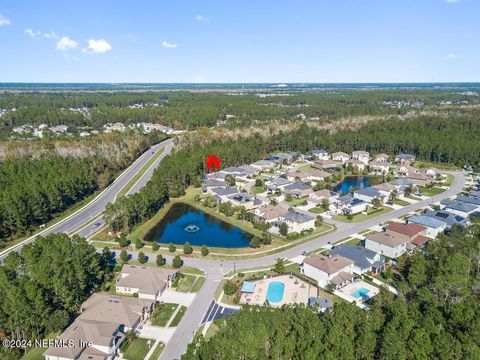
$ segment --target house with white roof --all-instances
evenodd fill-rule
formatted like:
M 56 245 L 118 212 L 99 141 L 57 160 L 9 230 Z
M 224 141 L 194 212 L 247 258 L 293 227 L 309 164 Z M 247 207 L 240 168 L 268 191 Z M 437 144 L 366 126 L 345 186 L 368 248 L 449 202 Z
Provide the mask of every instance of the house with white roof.
M 309 195 L 309 194 L 313 192 L 312 186 L 301 182 L 294 182 L 294 183 L 287 185 L 284 187 L 284 191 L 286 194 L 290 194 L 298 198 L 305 197 Z
M 268 223 L 273 223 L 279 220 L 281 216 L 287 213 L 288 209 L 281 205 L 272 205 L 268 204 L 270 205 L 263 205 L 258 207 L 254 209 L 254 215 L 260 220 L 264 221 Z
M 384 203 L 388 202 L 388 198 L 383 195 L 377 188 L 373 187 L 370 187 L 362 189 L 353 191 L 353 197 L 364 201 L 368 203 L 372 204 L 374 200 L 378 198 L 379 199 Z
M 363 161 L 356 159 L 351 159 L 346 162 L 347 167 L 348 166 L 352 166 L 350 167 L 356 168 L 360 171 L 362 171 L 364 170 L 366 165 Z M 367 163 L 368 165 L 368 162 Z
M 409 154 L 399 154 L 395 156 L 395 161 L 401 164 L 407 162 L 410 164 L 414 162 L 415 160 L 415 155 Z
M 322 160 L 328 160 L 330 157 L 327 151 L 322 149 L 320 150 L 314 150 L 312 151 L 312 155 L 316 158 Z
M 375 161 L 380 162 L 389 162 L 389 155 L 384 153 L 380 154 L 379 154 L 375 157 Z
M 309 196 L 308 201 L 314 203 L 315 205 L 322 204 L 323 200 L 327 200 L 329 204 L 331 204 L 335 202 L 338 198 L 339 197 L 338 193 L 332 191 L 327 189 L 322 189 L 324 190 L 319 190 L 311 193 Z
M 340 288 L 353 281 L 354 261 L 351 260 L 339 255 L 335 255 L 330 257 L 314 253 L 314 254 L 307 256 L 304 260 L 301 266 L 302 272 L 307 276 L 317 281 L 318 285 L 325 289 L 330 282 L 336 288 Z
M 335 204 L 338 213 L 351 214 L 355 214 L 360 213 L 366 210 L 368 205 L 366 201 L 354 197 L 350 195 L 344 195 L 346 196 L 339 197 Z
M 369 164 L 369 168 L 370 172 L 376 175 L 384 175 L 388 174 L 389 170 L 391 164 L 389 162 L 385 161 L 380 161 L 374 160 L 376 161 L 371 161 Z
M 370 158 L 370 154 L 366 151 L 354 151 L 352 154 L 352 159 L 354 160 L 358 160 L 365 164 L 365 165 L 369 163 Z
M 350 159 L 350 157 L 347 153 L 341 152 L 336 152 L 332 154 L 332 160 L 337 161 L 344 163 Z

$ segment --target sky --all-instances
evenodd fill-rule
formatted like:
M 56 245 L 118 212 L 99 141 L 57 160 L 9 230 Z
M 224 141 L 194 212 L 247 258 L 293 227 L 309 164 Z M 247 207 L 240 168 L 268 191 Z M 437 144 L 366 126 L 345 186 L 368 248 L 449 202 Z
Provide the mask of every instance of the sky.
M 0 82 L 148 82 L 152 83 L 293 82 L 480 82 L 480 0 L 474 0 L 190 0 L 99 0 L 55 1 L 33 0 L 0 0 Z

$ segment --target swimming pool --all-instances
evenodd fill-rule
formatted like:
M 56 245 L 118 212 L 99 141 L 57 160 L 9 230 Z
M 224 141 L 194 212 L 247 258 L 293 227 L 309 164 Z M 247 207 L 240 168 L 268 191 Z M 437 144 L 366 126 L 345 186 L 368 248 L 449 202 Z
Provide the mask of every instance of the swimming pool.
M 266 299 L 269 302 L 273 303 L 280 302 L 283 298 L 284 290 L 285 286 L 283 282 L 277 281 L 273 281 L 269 284 L 267 292 Z
M 368 298 L 367 293 L 368 295 L 369 290 L 365 288 L 360 288 L 351 294 L 352 297 L 357 298 L 361 297 L 364 298 Z

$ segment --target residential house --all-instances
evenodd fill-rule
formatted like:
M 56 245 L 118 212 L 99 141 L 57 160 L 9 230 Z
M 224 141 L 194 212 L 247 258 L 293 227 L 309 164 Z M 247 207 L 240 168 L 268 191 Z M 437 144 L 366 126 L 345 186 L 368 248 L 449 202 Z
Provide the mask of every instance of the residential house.
M 59 341 L 63 340 L 66 346 L 51 346 L 44 354 L 46 360 L 111 360 L 116 357 L 118 349 L 125 338 L 125 332 L 136 330 L 140 324 L 144 323 L 153 310 L 155 301 L 133 297 L 114 296 L 109 294 L 95 293 L 81 305 L 81 313 L 73 323 L 59 336 Z
M 390 182 L 391 186 L 392 184 L 398 192 L 399 194 L 403 194 L 407 188 L 412 188 L 413 191 L 416 187 L 416 185 L 414 181 L 410 179 L 402 178 L 399 179 L 396 179 Z
M 289 185 L 293 183 L 293 181 L 280 177 L 271 177 L 265 181 L 265 183 L 270 190 L 274 191 L 278 189 L 282 191 L 284 190 L 285 186 Z
M 458 225 L 457 226 L 465 227 L 470 224 L 468 218 L 463 217 L 459 215 L 457 215 L 448 211 L 440 210 L 437 211 L 428 211 L 423 214 L 423 215 L 431 217 L 444 222 L 447 224 L 446 229 L 446 230 L 450 230 L 452 226 Z
M 351 282 L 353 278 L 354 261 L 339 255 L 335 255 L 330 257 L 314 253 L 314 254 L 307 256 L 300 267 L 305 275 L 317 281 L 318 285 L 325 289 L 330 282 L 336 288 L 340 288 Z
M 399 193 L 395 186 L 390 183 L 384 182 L 386 183 L 382 183 L 372 186 L 375 188 L 388 200 L 390 197 L 390 195 L 396 191 L 396 194 L 399 195 Z
M 348 214 L 355 214 L 360 213 L 366 210 L 368 205 L 365 201 L 354 197 L 350 195 L 344 195 L 346 196 L 339 197 L 335 204 L 337 208 L 338 212 Z
M 365 165 L 369 163 L 370 157 L 369 153 L 365 151 L 354 151 L 352 154 L 352 159 L 355 160 L 361 161 Z
M 331 253 L 332 256 L 339 255 L 343 257 L 351 260 L 354 262 L 353 267 L 353 272 L 358 274 L 362 274 L 367 272 L 378 273 L 382 271 L 385 267 L 385 260 L 383 256 L 376 252 L 369 250 L 364 247 L 352 245 L 343 244 L 333 247 Z
M 234 206 L 243 206 L 248 210 L 256 207 L 262 204 L 261 200 L 251 195 L 244 193 L 238 193 L 231 195 L 227 196 L 228 201 Z
M 369 164 L 369 169 L 371 173 L 378 175 L 387 175 L 390 167 L 390 163 L 386 161 L 382 161 L 374 160 L 376 161 L 371 161 Z
M 272 169 L 275 167 L 275 163 L 273 161 L 269 160 L 260 160 L 251 164 L 250 165 L 250 166 L 257 169 L 261 171 L 267 171 Z
M 367 249 L 394 259 L 400 256 L 407 251 L 407 242 L 410 242 L 405 238 L 392 233 L 380 232 L 382 233 L 374 233 L 365 235 L 365 248 Z
M 408 162 L 409 165 L 415 161 L 415 156 L 411 154 L 399 154 L 395 156 L 395 161 L 400 164 L 403 164 L 407 162 Z
M 419 169 L 417 172 L 417 173 L 422 174 L 430 178 L 434 179 L 439 175 L 441 174 L 439 170 L 435 168 L 425 168 L 423 169 Z
M 400 237 L 405 237 L 411 244 L 415 246 L 419 246 L 423 245 L 430 240 L 427 236 L 427 229 L 425 226 L 415 223 L 409 223 L 389 222 L 386 228 L 387 234 L 396 235 Z
M 312 165 L 314 168 L 322 170 L 331 169 L 337 169 L 337 164 L 335 161 L 326 159 L 327 160 L 316 160 Z
M 444 208 L 446 210 L 457 215 L 459 215 L 463 217 L 467 217 L 472 213 L 480 209 L 480 205 L 464 202 L 457 200 L 445 199 L 440 202 L 440 203 Z
M 480 207 L 480 196 L 466 196 L 460 195 L 456 197 L 456 200 L 462 202 L 472 204 Z
M 316 158 L 322 160 L 327 160 L 329 159 L 329 155 L 327 151 L 322 149 L 320 150 L 314 150 L 312 151 L 312 155 Z
M 283 164 L 287 163 L 291 163 L 293 161 L 296 154 L 292 152 L 288 153 L 280 153 L 272 155 L 269 157 L 267 157 L 267 160 L 270 160 L 276 163 Z
M 375 199 L 380 199 L 382 203 L 386 203 L 388 201 L 388 197 L 384 196 L 380 191 L 380 190 L 374 187 L 370 187 L 362 189 L 353 191 L 353 197 L 364 201 L 368 203 L 372 204 Z
M 175 270 L 156 267 L 150 267 L 124 264 L 116 280 L 116 293 L 130 295 L 137 294 L 139 299 L 148 299 L 158 301 L 165 290 L 170 287 L 178 271 Z
M 309 182 L 313 181 L 315 182 L 324 181 L 327 177 L 331 176 L 331 174 L 325 171 L 316 169 L 308 169 L 304 170 L 298 170 L 287 173 L 287 179 L 294 181 L 300 180 L 304 182 Z
M 332 160 L 337 161 L 344 163 L 350 159 L 350 157 L 347 153 L 341 152 L 336 152 L 332 154 Z
M 389 162 L 389 156 L 390 155 L 382 153 L 384 154 L 379 154 L 375 157 L 375 161 L 380 162 Z
M 363 171 L 365 168 L 365 163 L 360 160 L 355 159 L 351 159 L 346 162 L 347 167 L 348 166 L 351 166 L 352 168 L 356 168 L 360 171 Z
M 309 214 L 295 210 L 292 210 L 280 215 L 277 225 L 280 226 L 283 222 L 287 224 L 289 232 L 300 232 L 304 230 L 311 229 L 315 229 L 315 222 L 316 218 Z
M 279 220 L 281 216 L 288 212 L 288 209 L 283 206 L 279 205 L 265 205 L 255 208 L 253 214 L 260 220 L 264 221 L 268 223 L 273 223 Z
M 68 126 L 66 125 L 57 125 L 59 126 L 52 127 L 51 130 L 54 134 L 65 134 L 67 132 L 68 128 Z
M 310 185 L 300 182 L 295 182 L 284 187 L 284 191 L 286 194 L 290 194 L 298 198 L 305 197 L 314 191 Z
M 239 194 L 239 192 L 236 188 L 216 187 L 217 188 L 212 188 L 211 191 L 212 195 L 217 196 L 221 203 L 222 202 L 226 202 L 230 201 L 229 196 L 237 194 Z
M 416 185 L 422 187 L 424 187 L 430 185 L 432 182 L 432 178 L 423 173 L 417 171 L 412 174 L 409 174 L 405 177 L 408 179 L 413 180 Z
M 338 198 L 339 197 L 338 193 L 332 191 L 327 189 L 317 191 L 313 192 L 309 195 L 308 201 L 313 203 L 316 204 L 322 204 L 324 200 L 327 200 L 329 204 L 331 204 L 335 202 Z
M 432 238 L 436 238 L 439 234 L 444 232 L 446 228 L 447 224 L 444 222 L 434 218 L 428 216 L 422 215 L 413 215 L 407 219 L 407 223 L 414 223 L 422 225 L 427 229 L 426 236 Z
M 213 188 L 220 187 L 225 187 L 226 185 L 225 181 L 221 179 L 204 179 L 202 185 L 202 192 L 204 193 L 209 192 L 207 193 L 211 193 Z

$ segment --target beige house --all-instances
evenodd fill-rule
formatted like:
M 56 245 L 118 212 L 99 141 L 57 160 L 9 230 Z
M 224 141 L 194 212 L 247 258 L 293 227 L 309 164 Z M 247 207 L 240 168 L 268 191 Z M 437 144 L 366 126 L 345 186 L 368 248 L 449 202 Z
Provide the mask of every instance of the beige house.
M 325 200 L 326 199 L 329 203 L 330 204 L 334 203 L 338 198 L 338 194 L 332 191 L 327 189 L 322 189 L 324 190 L 319 190 L 314 192 L 309 195 L 308 201 L 309 201 L 315 204 L 322 204 L 323 200 Z
M 366 151 L 354 151 L 352 154 L 352 159 L 354 160 L 358 160 L 364 163 L 365 165 L 368 164 L 368 163 L 370 159 L 370 154 Z
M 266 221 L 264 222 L 272 223 L 278 220 L 279 220 L 280 216 L 288 212 L 288 209 L 280 205 L 264 205 L 255 209 L 254 212 L 255 216 L 261 220 Z
M 342 152 L 336 152 L 332 154 L 332 160 L 336 161 L 340 161 L 340 162 L 344 163 L 350 159 L 350 158 L 349 154 Z
M 387 175 L 390 167 L 390 163 L 386 161 L 382 161 L 374 160 L 376 161 L 371 161 L 369 164 L 369 168 L 370 172 L 376 174 L 381 175 Z
M 130 265 L 124 265 L 116 280 L 116 292 L 119 294 L 124 294 L 129 295 L 138 294 L 139 299 L 146 299 L 158 301 L 164 291 L 171 286 L 177 272 L 176 270 L 153 267 Z
M 304 259 L 302 269 L 305 275 L 317 281 L 320 287 L 324 288 L 331 282 L 336 288 L 340 288 L 352 281 L 353 277 L 354 261 L 351 260 L 339 255 L 335 255 L 330 257 L 314 253 Z
M 375 161 L 382 162 L 389 162 L 389 155 L 387 154 L 381 153 L 383 154 L 379 154 L 375 157 Z
M 132 297 L 113 296 L 108 294 L 95 293 L 83 303 L 80 314 L 77 318 L 57 339 L 63 346 L 51 346 L 44 354 L 46 360 L 111 360 L 115 358 L 119 348 L 125 337 L 125 332 L 130 330 L 134 331 L 138 326 L 146 320 L 153 310 L 154 301 Z
M 346 165 L 349 166 L 349 165 L 355 168 L 355 166 L 358 170 L 363 171 L 365 168 L 366 164 L 360 160 L 355 159 L 351 159 L 346 162 Z
M 404 237 L 394 233 L 388 233 L 382 232 L 380 233 L 367 234 L 365 237 L 365 248 L 367 249 L 394 259 L 402 255 L 407 249 L 406 245 L 410 241 Z
M 335 161 L 331 160 L 316 160 L 312 165 L 312 167 L 318 169 L 322 170 L 329 169 L 333 169 L 337 168 L 337 164 Z

